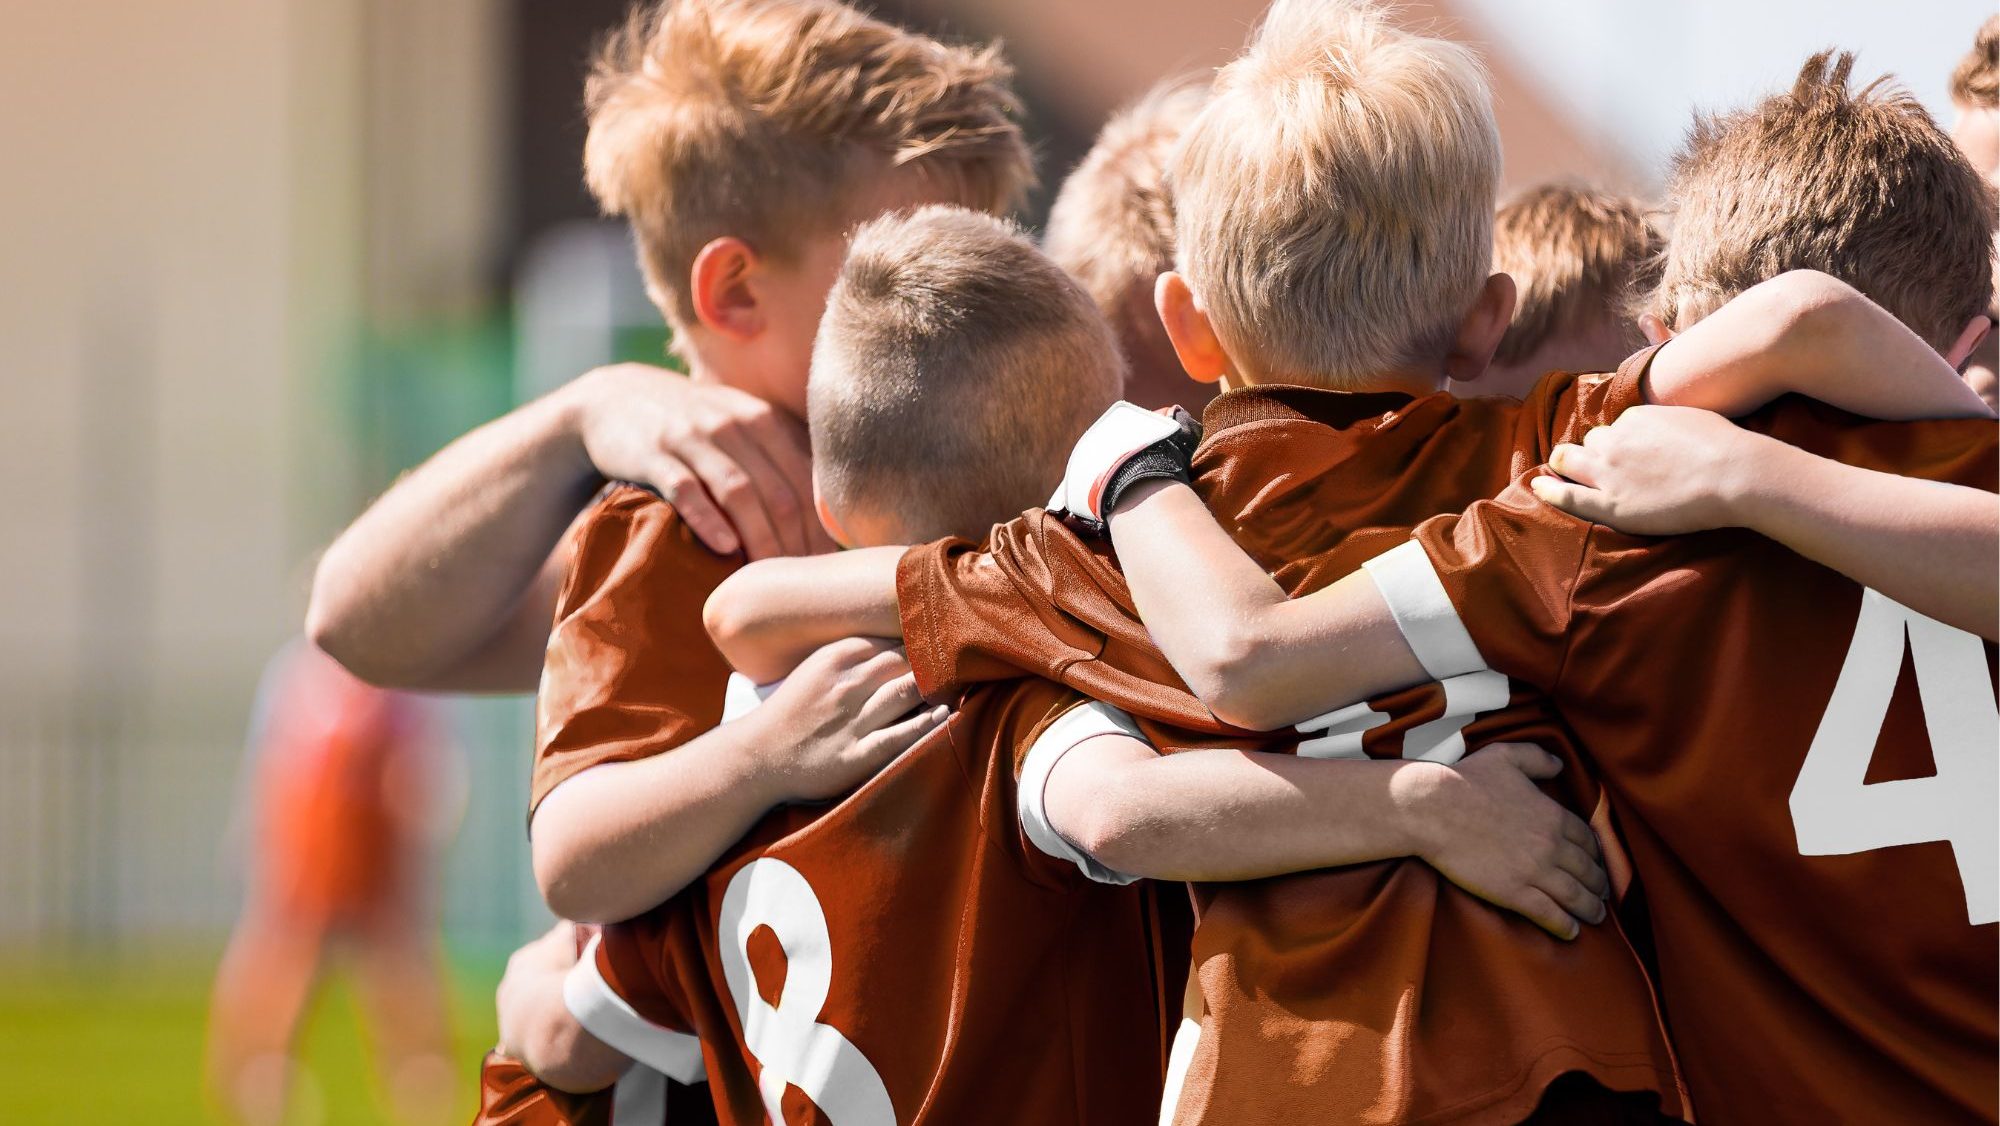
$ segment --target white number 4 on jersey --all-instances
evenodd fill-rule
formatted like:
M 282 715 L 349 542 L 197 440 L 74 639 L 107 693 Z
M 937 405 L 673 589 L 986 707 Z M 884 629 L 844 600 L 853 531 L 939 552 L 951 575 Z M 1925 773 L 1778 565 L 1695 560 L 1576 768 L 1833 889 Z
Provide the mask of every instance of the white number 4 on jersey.
M 1996 791 L 2000 789 L 2000 718 L 1982 642 L 1976 636 L 1925 617 L 1869 589 L 1864 594 L 1853 639 L 1789 800 L 1800 855 L 1845 855 L 1899 845 L 1938 841 L 1952 844 L 1971 924 L 2000 921 L 2000 820 L 1996 820 Z M 1864 783 L 1908 646 L 1937 771 L 1932 777 Z

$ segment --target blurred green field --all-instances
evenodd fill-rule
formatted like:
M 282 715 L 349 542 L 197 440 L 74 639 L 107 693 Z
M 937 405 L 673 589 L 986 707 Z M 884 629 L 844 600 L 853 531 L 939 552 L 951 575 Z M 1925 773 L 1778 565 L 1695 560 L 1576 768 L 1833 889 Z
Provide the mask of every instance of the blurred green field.
M 138 1124 L 169 1126 L 215 1123 L 204 1102 L 199 1071 L 211 965 L 191 960 L 160 971 L 100 971 L 74 966 L 48 968 L 0 964 L 0 1090 L 7 1091 L 7 1126 Z M 302 1056 L 312 1081 L 295 1095 L 292 1121 L 303 1126 L 345 1126 L 385 1122 L 360 1018 L 351 993 L 337 975 L 322 990 L 302 1036 Z M 496 961 L 463 961 L 452 965 L 453 1020 L 458 1059 L 464 1071 L 459 1122 L 469 1122 L 475 1103 L 478 1060 L 495 1039 L 492 993 L 503 965 Z

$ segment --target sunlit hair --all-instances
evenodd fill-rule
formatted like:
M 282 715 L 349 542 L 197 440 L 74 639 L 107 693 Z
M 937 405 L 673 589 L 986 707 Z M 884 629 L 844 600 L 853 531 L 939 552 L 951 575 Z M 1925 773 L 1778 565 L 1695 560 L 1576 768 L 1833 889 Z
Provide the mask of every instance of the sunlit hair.
M 1169 175 L 1177 205 L 1178 264 L 1231 356 L 1263 376 L 1345 387 L 1385 369 L 1442 356 L 1490 270 L 1492 225 L 1501 162 L 1500 145 L 1483 67 L 1465 46 L 1396 29 L 1378 7 L 1352 0 L 1277 0 L 1241 57 L 1219 72 L 1211 102 L 1191 127 Z
M 1955 102 L 1968 107 L 2000 108 L 2000 13 L 1988 18 L 1977 31 L 1972 49 L 1958 64 L 1951 77 L 1950 94 Z
M 1996 213 L 1993 192 L 1916 99 L 1885 77 L 1851 92 L 1852 53 L 1821 52 L 1807 61 L 1792 89 L 1745 110 L 1697 118 L 1673 167 L 1668 194 L 1674 220 L 1662 278 L 1648 306 L 1669 328 L 1684 329 L 1745 289 L 1788 270 L 1813 268 L 1846 280 L 1942 351 L 1991 300 Z
M 1043 242 L 1045 253 L 1072 275 L 1114 323 L 1133 305 L 1128 299 L 1135 286 L 1145 288 L 1144 308 L 1150 311 L 1152 285 L 1159 274 L 1173 268 L 1175 211 L 1166 183 L 1167 165 L 1184 132 L 1207 102 L 1210 83 L 1208 75 L 1186 75 L 1165 80 L 1107 121 L 1091 149 L 1063 183 L 1051 207 Z
M 872 220 L 856 232 L 817 335 L 808 396 L 813 459 L 821 493 L 837 511 L 893 512 L 907 536 L 983 536 L 991 525 L 1045 502 L 1062 475 L 1070 447 L 1093 420 L 1116 399 L 1125 374 L 1109 328 L 1087 294 L 1011 223 L 962 208 L 935 206 Z
M 1513 364 L 1527 360 L 1558 336 L 1598 331 L 1608 324 L 1622 321 L 1628 328 L 1628 344 L 1635 349 L 1644 343 L 1629 313 L 1633 298 L 1652 289 L 1664 243 L 1659 231 L 1636 200 L 1577 185 L 1545 184 L 1520 193 L 1498 210 L 1494 233 L 1494 269 L 1512 275 L 1518 289 L 1515 313 L 1494 357 L 1496 363 Z
M 859 218 L 857 197 L 899 169 L 931 179 L 946 197 L 998 214 L 1016 206 L 1033 180 L 1032 163 L 1015 118 L 1020 108 L 998 46 L 954 47 L 882 22 L 834 0 L 667 0 L 635 11 L 599 50 L 585 84 L 589 128 L 584 153 L 585 182 L 606 213 L 623 216 L 632 223 L 647 284 L 671 322 L 684 326 L 695 318 L 686 280 L 699 248 L 717 237 L 740 236 L 766 257 L 788 261 L 808 234 L 843 229 Z

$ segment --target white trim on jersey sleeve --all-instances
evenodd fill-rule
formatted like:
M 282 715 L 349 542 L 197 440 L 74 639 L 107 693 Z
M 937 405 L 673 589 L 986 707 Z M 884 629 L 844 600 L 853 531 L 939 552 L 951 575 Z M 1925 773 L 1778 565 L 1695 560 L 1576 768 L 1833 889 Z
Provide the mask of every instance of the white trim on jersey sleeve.
M 762 685 L 756 684 L 740 673 L 732 672 L 726 682 L 724 706 L 722 720 L 728 722 L 744 717 L 775 693 L 783 683 L 783 679 Z
M 1121 734 L 1144 739 L 1137 726 L 1127 713 L 1101 702 L 1088 700 L 1055 719 L 1036 739 L 1025 756 L 1017 789 L 1018 816 L 1030 841 L 1048 856 L 1074 863 L 1087 878 L 1100 883 L 1120 885 L 1134 883 L 1139 877 L 1118 872 L 1098 862 L 1063 836 L 1050 824 L 1045 807 L 1045 788 L 1051 772 L 1066 753 L 1088 739 L 1103 735 Z
M 619 1052 L 682 1083 L 691 1084 L 707 1080 L 699 1038 L 655 1023 L 643 1016 L 613 990 L 597 968 L 596 957 L 602 937 L 593 937 L 574 967 L 565 977 L 563 990 L 566 1007 L 586 1031 Z
M 1400 631 L 1429 675 L 1439 681 L 1488 668 L 1449 597 L 1429 555 L 1417 540 L 1409 540 L 1363 564 L 1382 594 Z

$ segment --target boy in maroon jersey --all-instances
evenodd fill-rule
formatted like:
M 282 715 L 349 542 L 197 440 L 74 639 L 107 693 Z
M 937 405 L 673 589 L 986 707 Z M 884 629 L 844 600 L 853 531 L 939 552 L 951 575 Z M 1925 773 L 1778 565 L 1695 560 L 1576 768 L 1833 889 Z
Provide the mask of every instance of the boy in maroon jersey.
M 1681 214 L 1651 324 L 1685 333 L 1545 423 L 1556 430 L 1598 425 L 1582 445 L 1558 445 L 1550 464 L 1585 484 L 1581 490 L 1532 472 L 1496 499 L 1438 520 L 1330 589 L 1290 602 L 1177 484 L 1140 486 L 1110 523 L 1136 600 L 1164 649 L 1223 711 L 1252 722 L 1308 714 L 1399 683 L 1497 670 L 1537 689 L 1571 727 L 1604 781 L 1649 900 L 1666 1009 L 1703 1122 L 1993 1121 L 1995 1082 L 1995 744 L 2000 732 L 1993 677 L 1996 427 L 1983 411 L 1954 422 L 1875 424 L 1798 398 L 1728 423 L 1637 405 L 1662 367 L 1700 365 L 1702 333 L 1779 283 L 1760 286 L 1695 325 L 1746 276 L 1773 265 L 1826 268 L 1889 305 L 1909 328 L 1870 331 L 1876 371 L 1942 386 L 1986 331 L 1994 202 L 1973 170 L 1913 99 L 1880 83 L 1849 92 L 1850 57 L 1811 59 L 1791 93 L 1701 125 L 1678 164 L 1673 194 Z M 1242 626 L 1232 645 L 1281 652 L 1294 669 L 1216 663 L 1209 622 L 1184 605 L 1190 578 L 1213 597 L 1206 611 Z M 1642 532 L 1720 530 L 1660 540 L 1616 532 L 1551 509 L 1536 494 Z M 1854 291 L 1823 276 L 1807 280 L 1831 309 L 1864 312 Z M 1670 480 L 1714 470 L 1697 490 Z
M 645 918 L 612 926 L 567 986 L 567 1008 L 598 1043 L 570 1044 L 573 1055 L 617 1050 L 646 1062 L 681 1028 L 699 1033 L 723 1121 L 988 1122 L 1150 1122 L 1155 1119 L 1186 945 L 1170 887 L 1137 882 L 1094 865 L 1034 818 L 1036 778 L 1074 746 L 1111 733 L 1140 731 L 1130 718 L 1048 682 L 1019 680 L 966 694 L 950 724 L 833 807 L 788 806 L 769 814 L 696 885 Z M 980 528 L 1051 486 L 1060 453 L 1113 395 L 1123 374 L 1106 326 L 1080 290 L 1011 229 L 967 211 L 935 208 L 872 223 L 857 234 L 819 335 L 811 396 L 822 518 L 838 537 L 866 542 Z M 1459 786 L 1416 788 L 1403 803 L 1375 800 L 1430 764 L 1313 763 L 1266 755 L 1287 784 L 1220 793 L 1199 770 L 1211 755 L 1236 762 L 1247 752 L 1221 750 L 1176 757 L 1186 806 L 1178 874 L 1265 873 L 1418 851 L 1413 824 L 1458 823 L 1466 854 L 1514 854 L 1526 827 L 1564 819 L 1524 781 L 1537 752 L 1496 751 Z M 1315 830 L 1247 851 L 1228 822 L 1202 824 L 1194 813 L 1223 806 L 1248 819 L 1310 803 L 1320 815 Z
M 1201 494 L 1256 554 L 1259 578 L 1290 591 L 1314 590 L 1401 540 L 1455 497 L 1478 497 L 1543 458 L 1564 431 L 1548 429 L 1540 417 L 1594 400 L 1616 381 L 1562 379 L 1545 384 L 1527 411 L 1491 401 L 1411 398 L 1441 381 L 1479 372 L 1506 322 L 1505 279 L 1485 280 L 1480 255 L 1453 250 L 1452 233 L 1491 223 L 1490 177 L 1484 199 L 1452 196 L 1443 185 L 1480 185 L 1475 137 L 1423 149 L 1440 166 L 1380 167 L 1384 121 L 1398 104 L 1430 107 L 1408 130 L 1435 130 L 1437 123 L 1480 122 L 1484 93 L 1463 84 L 1400 99 L 1394 60 L 1431 53 L 1361 13 L 1278 5 L 1251 51 L 1217 83 L 1217 103 L 1198 121 L 1176 171 L 1183 261 L 1204 266 L 1208 279 L 1168 279 L 1161 288 L 1170 333 L 1179 314 L 1208 316 L 1227 306 L 1237 340 L 1254 341 L 1261 386 L 1226 394 L 1209 409 L 1210 439 L 1196 463 Z M 1406 864 L 1198 890 L 1206 904 L 1196 945 L 1208 1025 L 1179 1109 L 1184 1120 L 1221 1120 L 1231 1115 L 1380 1114 L 1394 1121 L 1606 1120 L 1649 1112 L 1650 1094 L 1620 1101 L 1620 1090 L 1668 1095 L 1672 1068 L 1648 1056 L 1643 982 L 1631 1009 L 1617 983 L 1637 971 L 1630 951 L 1609 931 L 1587 930 L 1574 948 L 1536 943 L 1419 867 Z M 771 605 L 768 616 L 738 615 L 723 646 L 738 667 L 782 667 L 803 639 L 854 631 L 903 634 L 929 692 L 1024 669 L 1054 677 L 1138 715 L 1217 731 L 1214 718 L 1188 694 L 1132 616 L 1114 565 L 1089 552 L 1058 522 L 1038 513 L 994 531 L 990 555 L 949 543 L 901 558 L 899 619 L 888 576 L 900 568 L 896 553 L 857 554 L 753 569 L 817 593 L 810 605 Z M 1452 762 L 1482 738 L 1533 729 L 1558 744 L 1567 736 L 1525 689 L 1480 669 L 1421 690 L 1322 714 L 1301 726 L 1320 755 L 1398 755 Z M 1109 737 L 1065 757 L 1045 786 L 1049 818 L 1107 867 L 1144 874 L 1147 798 L 1137 767 L 1151 752 Z M 1665 380 L 1653 392 L 1718 406 L 1750 405 L 1788 388 L 1778 365 L 1749 363 L 1740 335 L 1732 360 Z M 1333 125 L 1289 130 L 1292 138 L 1334 134 L 1323 147 L 1259 153 L 1260 123 L 1281 106 L 1332 106 Z M 1337 287 L 1349 303 L 1375 291 L 1342 282 L 1415 263 L 1370 315 L 1342 314 L 1340 332 L 1328 332 L 1314 286 Z M 1228 637 L 1234 620 L 1204 580 L 1174 582 L 1174 597 L 1194 629 Z M 1535 917 L 1557 931 L 1591 917 L 1588 886 L 1546 894 Z M 1249 374 L 1217 333 L 1181 356 L 1194 376 Z M 1883 395 L 1863 379 L 1852 390 L 1876 410 L 1911 406 L 1919 390 L 1949 405 L 1951 392 L 1915 385 L 1902 395 Z M 1365 223 L 1319 203 L 1295 178 L 1335 187 L 1353 215 L 1389 216 Z M 1580 813 L 1597 810 L 1597 791 L 1588 779 L 1566 774 L 1564 796 Z M 1084 508 L 1099 479 L 1088 472 L 1065 491 Z M 1507 1013 L 1508 1022 L 1481 1027 L 1454 1014 L 1468 1011 Z M 1465 310 L 1443 330 L 1427 320 L 1439 307 Z M 1445 241 L 1405 254 L 1409 233 Z M 1171 573 L 1180 550 L 1147 557 Z M 1577 980 L 1592 979 L 1597 995 L 1579 1004 Z M 1384 340 L 1381 325 L 1403 324 L 1410 337 Z M 1771 336 L 1750 334 L 1753 361 Z M 1449 963 L 1424 957 L 1425 950 L 1451 949 Z M 1073 822 L 1055 808 L 1071 795 Z
M 1006 66 L 995 50 L 949 46 L 876 20 L 833 0 L 669 0 L 641 9 L 604 45 L 586 84 L 585 180 L 605 210 L 630 220 L 647 285 L 698 385 L 736 389 L 802 424 L 810 344 L 852 226 L 880 212 L 945 200 L 1000 212 L 1014 205 L 1033 178 Z M 539 729 L 532 812 L 537 879 L 558 913 L 588 919 L 625 918 L 657 903 L 706 868 L 723 847 L 774 803 L 836 792 L 873 770 L 939 720 L 928 712 L 902 719 L 916 701 L 901 657 L 884 646 L 844 645 L 815 658 L 755 723 L 719 726 L 728 668 L 707 640 L 699 615 L 708 592 L 744 558 L 709 550 L 675 501 L 624 485 L 596 501 L 573 528 L 553 634 L 515 637 L 512 625 L 496 633 L 550 659 L 542 708 L 563 718 Z M 490 1092 L 522 1092 L 516 1061 L 496 1055 L 489 1064 Z M 524 471 L 512 464 L 492 468 L 499 477 Z

